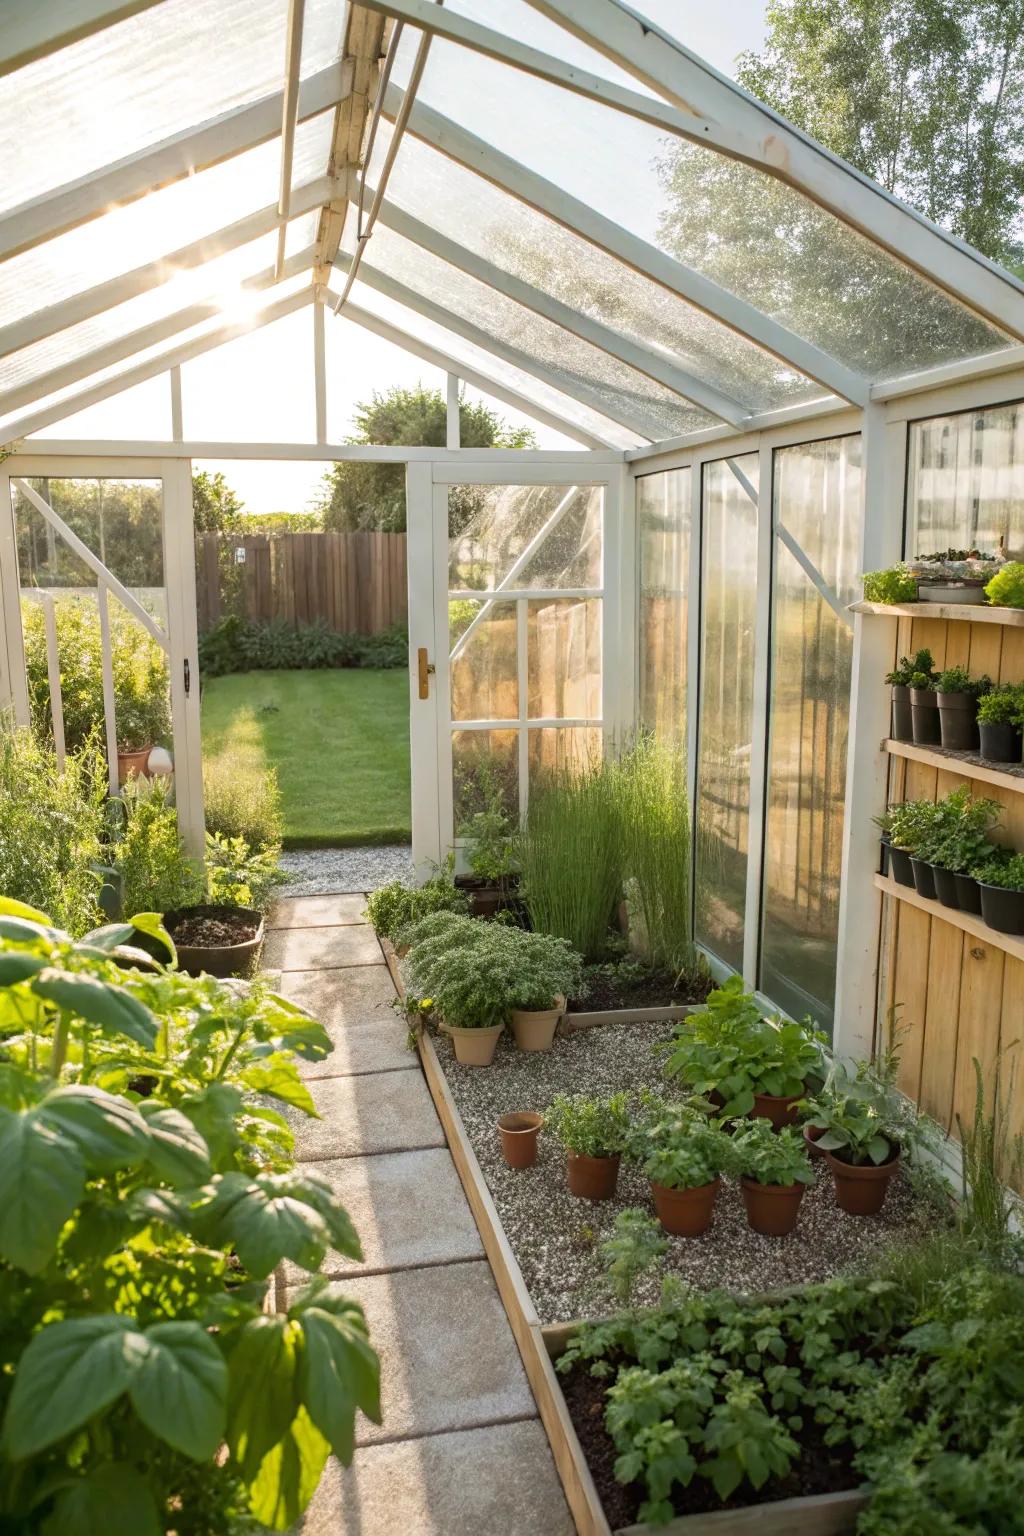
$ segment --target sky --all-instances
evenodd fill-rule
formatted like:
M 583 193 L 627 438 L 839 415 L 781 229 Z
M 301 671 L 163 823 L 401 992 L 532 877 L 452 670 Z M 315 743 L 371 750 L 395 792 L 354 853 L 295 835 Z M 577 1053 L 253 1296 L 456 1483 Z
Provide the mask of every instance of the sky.
M 312 377 L 312 312 L 308 308 L 183 365 L 182 382 L 185 440 L 312 441 L 314 412 Z M 445 389 L 443 373 L 354 324 L 327 313 L 328 441 L 341 442 L 352 432 L 355 403 L 392 385 L 412 386 L 418 382 Z M 632 4 L 724 73 L 733 74 L 736 55 L 763 43 L 765 0 L 732 0 L 729 5 L 709 6 L 705 0 L 632 0 Z M 436 65 L 425 77 L 421 95 L 433 86 L 435 103 L 455 101 L 459 120 L 538 168 L 543 164 L 544 141 L 530 142 L 531 121 L 549 123 L 551 115 L 525 111 L 515 119 L 494 110 L 488 86 L 490 61 L 481 61 L 476 77 L 463 74 L 455 82 Z M 165 438 L 170 436 L 170 388 L 166 374 L 45 429 L 40 438 Z M 197 463 L 197 467 L 223 471 L 251 512 L 302 511 L 314 500 L 325 466 L 308 462 L 275 463 L 231 461 Z M 515 0 L 522 38 L 581 64 L 591 62 L 566 35 Z M 600 194 L 607 191 L 607 170 L 599 156 L 577 155 L 573 193 L 600 207 Z M 575 441 L 492 399 L 487 400 L 508 422 L 533 425 L 540 447 L 575 447 Z M 650 200 L 639 176 L 624 191 L 621 220 L 641 234 Z M 458 10 L 498 26 L 494 0 L 460 0 Z M 532 92 L 554 91 L 527 77 L 515 77 L 528 108 Z M 581 117 L 576 131 L 582 145 L 586 143 L 586 118 Z M 464 387 L 467 399 L 486 399 L 475 388 Z M 639 133 L 650 131 L 630 118 L 623 120 Z M 516 136 L 502 143 L 502 132 Z

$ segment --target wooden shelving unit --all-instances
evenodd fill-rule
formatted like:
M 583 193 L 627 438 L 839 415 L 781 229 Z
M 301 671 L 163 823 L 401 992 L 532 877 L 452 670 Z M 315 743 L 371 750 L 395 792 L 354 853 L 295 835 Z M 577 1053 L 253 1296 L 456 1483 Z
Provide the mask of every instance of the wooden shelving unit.
M 875 886 L 885 895 L 907 903 L 936 918 L 960 929 L 983 943 L 994 947 L 1018 959 L 1024 960 L 1024 938 L 1000 933 L 984 923 L 980 917 L 949 908 L 936 901 L 921 896 L 915 888 L 903 885 L 877 873 L 874 878 Z
M 1011 627 L 1024 627 L 1024 610 L 984 605 L 930 603 L 925 601 L 899 605 L 880 604 L 861 600 L 850 605 L 851 612 L 894 618 L 913 618 L 995 624 Z
M 938 747 L 923 747 L 903 741 L 888 739 L 883 744 L 884 750 L 891 755 L 918 762 L 939 770 L 959 774 L 965 777 L 1018 793 L 1024 792 L 1024 770 L 1015 774 L 987 763 L 979 763 Z

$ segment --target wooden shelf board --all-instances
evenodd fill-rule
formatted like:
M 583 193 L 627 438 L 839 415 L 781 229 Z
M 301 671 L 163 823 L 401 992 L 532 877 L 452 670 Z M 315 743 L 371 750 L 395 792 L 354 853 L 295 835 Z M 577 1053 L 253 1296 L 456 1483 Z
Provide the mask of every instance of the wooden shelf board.
M 950 620 L 996 624 L 1014 627 L 1024 626 L 1024 610 L 996 606 L 921 602 L 893 605 L 882 604 L 861 600 L 850 605 L 851 612 L 895 618 L 907 617 L 912 618 Z
M 956 773 L 962 776 L 1016 792 L 1024 792 L 1024 773 L 1015 774 L 1002 770 L 995 766 L 964 759 L 961 755 L 936 747 L 923 747 L 902 741 L 889 739 L 884 742 L 884 750 L 891 755 L 919 762 L 942 771 Z
M 999 949 L 1015 958 L 1024 960 L 1024 938 L 1000 933 L 985 924 L 980 917 L 948 908 L 937 901 L 922 897 L 914 887 L 905 886 L 892 879 L 876 874 L 874 878 L 875 885 L 883 894 L 905 902 L 940 920 L 960 929 L 983 943 Z

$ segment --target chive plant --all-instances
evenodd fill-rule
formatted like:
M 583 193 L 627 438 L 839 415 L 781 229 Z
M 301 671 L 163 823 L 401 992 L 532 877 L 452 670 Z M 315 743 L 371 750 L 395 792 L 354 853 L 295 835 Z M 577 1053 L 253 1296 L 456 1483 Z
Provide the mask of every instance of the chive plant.
M 521 890 L 534 929 L 567 939 L 588 960 L 598 959 L 605 949 L 611 916 L 621 891 L 620 819 L 615 765 L 601 761 L 579 774 L 567 769 L 552 771 L 532 787 L 527 815 L 518 842 L 517 854 L 521 872 Z
M 690 927 L 691 830 L 685 766 L 681 753 L 647 733 L 641 734 L 619 760 L 615 776 L 622 864 L 631 897 L 642 918 L 646 934 L 648 958 L 655 964 L 670 969 L 678 976 L 695 966 L 696 958 Z

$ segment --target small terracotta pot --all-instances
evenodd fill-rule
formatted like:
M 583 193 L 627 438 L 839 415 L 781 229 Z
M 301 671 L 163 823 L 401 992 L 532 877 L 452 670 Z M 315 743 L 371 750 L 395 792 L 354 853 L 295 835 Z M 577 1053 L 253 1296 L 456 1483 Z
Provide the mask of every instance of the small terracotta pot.
M 831 1152 L 826 1152 L 825 1156 L 834 1178 L 837 1202 L 841 1208 L 849 1214 L 860 1216 L 875 1215 L 882 1209 L 891 1179 L 896 1172 L 900 1159 L 899 1151 L 888 1162 L 880 1165 L 852 1165 L 841 1161 Z
M 755 1094 L 753 1107 L 748 1118 L 764 1118 L 769 1120 L 776 1131 L 797 1122 L 798 1114 L 795 1107 L 804 1094 L 787 1096 L 777 1096 L 766 1094 Z
M 503 1024 L 486 1028 L 463 1028 L 446 1025 L 445 1028 L 453 1043 L 456 1059 L 461 1065 L 485 1067 L 492 1063 L 498 1040 L 504 1028 Z
M 761 1184 L 744 1175 L 741 1179 L 741 1191 L 745 1206 L 749 1227 L 762 1234 L 773 1236 L 785 1236 L 793 1230 L 798 1218 L 800 1205 L 806 1186 L 800 1182 L 785 1186 Z
M 131 775 L 147 777 L 148 762 L 151 748 L 147 747 L 141 750 L 125 751 L 118 750 L 117 757 L 117 768 L 119 784 L 123 785 Z
M 509 1167 L 515 1169 L 524 1169 L 534 1164 L 537 1156 L 537 1139 L 543 1124 L 543 1116 L 535 1112 L 512 1112 L 500 1116 L 497 1123 L 504 1157 Z
M 543 1010 L 511 1010 L 511 1025 L 517 1048 L 523 1052 L 551 1050 L 558 1023 L 565 1009 L 565 998 L 560 996 L 552 1009 Z
M 688 1237 L 701 1236 L 711 1225 L 715 1200 L 721 1184 L 720 1177 L 707 1184 L 690 1189 L 672 1189 L 651 1182 L 651 1189 L 656 1213 L 664 1229 L 671 1234 Z
M 806 1124 L 803 1127 L 803 1137 L 808 1154 L 813 1161 L 825 1159 L 826 1154 L 824 1150 L 817 1146 L 817 1142 L 825 1133 L 825 1128 Z
M 569 1151 L 567 1155 L 567 1182 L 570 1192 L 578 1197 L 596 1201 L 612 1199 L 616 1192 L 621 1157 L 617 1154 L 603 1157 L 595 1157 Z

